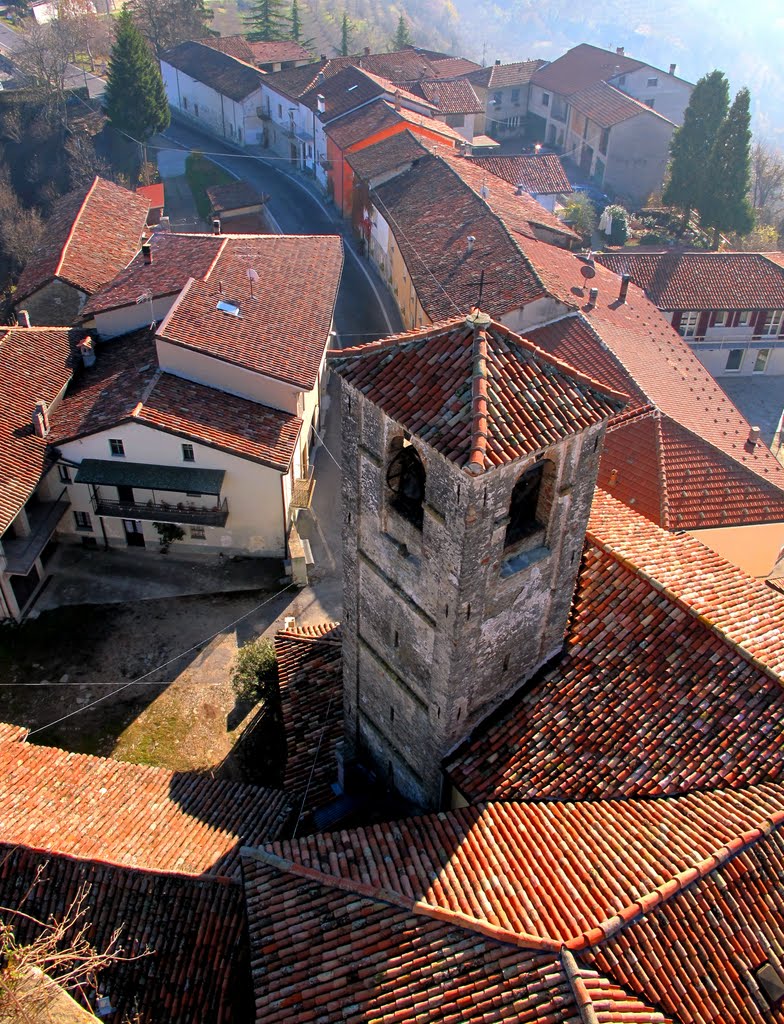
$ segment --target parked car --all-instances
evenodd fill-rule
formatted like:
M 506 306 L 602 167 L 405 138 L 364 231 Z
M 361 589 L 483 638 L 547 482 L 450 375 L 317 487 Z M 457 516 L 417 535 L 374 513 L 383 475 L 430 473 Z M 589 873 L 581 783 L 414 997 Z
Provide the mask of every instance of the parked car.
M 599 215 L 610 202 L 610 198 L 595 186 L 587 184 L 575 184 L 572 187 L 574 193 L 581 193 L 587 197 L 595 209 Z

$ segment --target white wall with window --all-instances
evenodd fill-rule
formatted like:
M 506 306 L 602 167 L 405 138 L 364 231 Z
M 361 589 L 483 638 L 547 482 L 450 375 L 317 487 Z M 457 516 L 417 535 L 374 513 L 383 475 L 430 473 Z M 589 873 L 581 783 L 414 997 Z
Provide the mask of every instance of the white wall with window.
M 685 110 L 688 105 L 694 86 L 673 74 L 649 66 L 645 66 L 610 79 L 610 83 L 634 98 L 644 102 L 653 99 L 652 107 L 677 125 L 682 125 Z
M 665 314 L 713 376 L 734 375 L 784 375 L 784 310 L 739 310 L 697 311 L 691 310 Z

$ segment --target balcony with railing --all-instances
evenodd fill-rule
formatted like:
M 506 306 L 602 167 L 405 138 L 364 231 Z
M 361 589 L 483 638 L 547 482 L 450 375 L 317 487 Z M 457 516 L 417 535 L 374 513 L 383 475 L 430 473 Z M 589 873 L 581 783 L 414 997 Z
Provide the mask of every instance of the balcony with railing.
M 5 571 L 12 574 L 27 575 L 50 540 L 61 518 L 70 505 L 65 488 L 57 501 L 42 501 L 33 499 L 24 507 L 30 532 L 24 536 L 12 536 L 8 530 L 2 539 L 2 548 L 5 558 Z
M 224 526 L 228 517 L 228 504 L 226 499 L 212 505 L 201 505 L 190 501 L 171 503 L 164 501 L 125 501 L 103 498 L 97 490 L 91 502 L 95 513 L 100 516 L 191 525 Z

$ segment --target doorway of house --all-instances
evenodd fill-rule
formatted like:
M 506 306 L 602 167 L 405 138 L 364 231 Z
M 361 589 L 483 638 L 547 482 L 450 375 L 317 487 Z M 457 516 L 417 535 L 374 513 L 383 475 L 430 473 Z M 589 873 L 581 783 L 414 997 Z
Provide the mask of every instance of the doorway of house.
M 122 520 L 125 533 L 126 541 L 128 546 L 145 547 L 145 540 L 143 535 L 141 522 L 130 520 Z
M 134 504 L 134 495 L 132 486 L 122 485 L 118 485 L 117 488 L 119 502 L 123 504 Z

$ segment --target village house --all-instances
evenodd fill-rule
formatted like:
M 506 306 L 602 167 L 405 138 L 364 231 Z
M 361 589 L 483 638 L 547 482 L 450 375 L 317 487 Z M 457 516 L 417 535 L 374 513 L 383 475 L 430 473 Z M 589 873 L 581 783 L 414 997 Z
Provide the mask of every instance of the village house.
M 69 326 L 75 321 L 87 299 L 124 267 L 138 250 L 146 224 L 150 203 L 149 199 L 97 176 L 88 188 L 75 190 L 57 200 L 47 221 L 43 240 L 28 261 L 16 285 L 13 301 L 19 320 L 37 325 Z M 26 317 L 19 313 L 26 310 Z
M 149 200 L 150 204 L 147 219 L 147 226 L 152 227 L 158 225 L 164 215 L 165 199 L 165 187 L 163 182 L 159 182 L 151 185 L 140 186 L 135 189 L 136 193 Z
M 251 41 L 239 34 L 229 36 L 211 36 L 198 40 L 198 42 L 258 68 L 266 74 L 310 63 L 313 59 L 308 50 L 292 40 L 260 41 Z
M 475 155 L 471 157 L 476 166 L 525 191 L 540 203 L 547 211 L 554 212 L 556 202 L 571 194 L 572 188 L 559 157 L 551 153 L 535 153 L 522 155 L 502 156 L 481 156 Z
M 160 544 L 167 523 L 185 532 L 180 541 L 192 551 L 291 558 L 293 513 L 308 500 L 313 486 L 311 454 L 321 428 L 325 354 L 332 337 L 332 323 L 343 258 L 341 240 L 331 236 L 179 236 L 161 233 L 87 311 L 103 344 L 82 346 L 84 365 L 51 421 L 49 441 L 58 453 L 58 479 L 65 483 L 72 514 L 60 522 L 58 537 L 90 545 L 143 547 Z
M 262 73 L 256 66 L 200 42 L 186 41 L 165 52 L 160 59 L 161 72 L 169 106 L 180 116 L 197 124 L 203 129 L 235 145 L 242 147 L 261 143 L 263 123 L 260 113 L 262 104 L 261 91 Z
M 626 274 L 640 287 L 687 342 L 696 356 L 714 376 L 784 374 L 784 253 L 689 252 L 685 253 L 655 253 L 609 253 L 596 256 L 599 262 L 618 275 Z
M 467 75 L 467 79 L 472 85 L 483 107 L 484 117 L 476 123 L 477 134 L 485 133 L 494 140 L 503 141 L 528 138 L 527 116 L 531 83 L 534 73 L 546 63 L 541 60 L 528 60 L 504 65 L 498 60 L 492 66 L 475 70 Z

